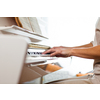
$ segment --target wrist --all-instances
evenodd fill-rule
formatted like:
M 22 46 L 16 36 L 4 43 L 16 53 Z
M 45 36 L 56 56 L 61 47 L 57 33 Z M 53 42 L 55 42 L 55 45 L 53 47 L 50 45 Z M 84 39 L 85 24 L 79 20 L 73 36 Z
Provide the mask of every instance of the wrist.
M 70 56 L 74 56 L 75 52 L 75 48 L 71 48 L 70 52 Z

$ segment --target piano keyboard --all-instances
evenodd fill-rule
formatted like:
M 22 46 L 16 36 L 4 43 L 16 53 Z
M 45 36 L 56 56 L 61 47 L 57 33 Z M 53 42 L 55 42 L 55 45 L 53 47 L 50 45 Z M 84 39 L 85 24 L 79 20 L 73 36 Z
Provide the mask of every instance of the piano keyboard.
M 44 49 L 28 49 L 27 51 L 27 55 L 33 57 L 39 57 L 37 56 L 46 57 L 50 57 L 50 53 L 46 54 L 41 54 L 46 50 Z
M 27 55 L 30 56 L 35 57 L 39 56 L 44 57 L 50 57 L 50 54 L 41 54 L 44 52 L 27 52 Z

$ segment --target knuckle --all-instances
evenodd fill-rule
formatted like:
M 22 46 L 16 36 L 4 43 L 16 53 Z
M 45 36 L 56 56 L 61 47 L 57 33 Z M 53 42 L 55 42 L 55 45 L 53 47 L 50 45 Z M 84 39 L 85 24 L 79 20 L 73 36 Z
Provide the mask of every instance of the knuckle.
M 53 47 L 53 49 L 56 49 L 58 47 Z
M 60 46 L 61 49 L 63 46 Z

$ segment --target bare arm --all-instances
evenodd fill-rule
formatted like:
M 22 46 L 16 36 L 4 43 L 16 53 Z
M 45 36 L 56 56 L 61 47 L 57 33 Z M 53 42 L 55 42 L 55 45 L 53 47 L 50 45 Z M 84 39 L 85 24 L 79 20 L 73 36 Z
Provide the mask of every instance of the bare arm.
M 92 43 L 88 43 L 90 44 L 86 44 L 81 46 L 71 47 L 74 48 L 84 48 L 93 47 L 93 44 Z
M 62 57 L 66 57 L 75 56 L 85 58 L 94 59 L 99 57 L 95 56 L 98 55 L 99 50 L 98 52 L 99 48 L 98 47 L 96 48 L 93 47 L 92 43 L 90 43 L 85 45 L 73 47 L 65 47 L 61 46 L 57 47 L 54 47 L 44 52 L 43 54 L 50 53 L 51 53 L 50 56 Z M 98 51 L 95 51 L 96 50 Z
M 75 56 L 83 58 L 94 59 L 100 59 L 100 45 L 98 45 L 98 46 L 86 48 L 80 49 L 82 48 L 75 48 L 71 49 L 70 54 L 71 56 Z

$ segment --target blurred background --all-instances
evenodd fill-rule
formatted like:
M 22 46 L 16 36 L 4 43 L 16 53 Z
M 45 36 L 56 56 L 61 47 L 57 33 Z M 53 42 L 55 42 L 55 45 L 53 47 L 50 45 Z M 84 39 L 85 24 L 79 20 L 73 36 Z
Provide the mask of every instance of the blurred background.
M 48 32 L 49 40 L 49 44 L 51 47 L 56 46 L 67 46 L 69 47 L 78 46 L 82 45 L 87 44 L 94 40 L 95 30 L 95 25 L 98 18 L 99 17 L 48 17 Z M 60 64 L 62 64 L 60 65 L 66 69 L 66 70 L 70 70 L 73 74 L 75 74 L 79 72 L 85 73 L 92 70 L 93 66 L 93 60 L 85 59 L 76 57 L 72 57 L 72 59 L 70 58 L 60 58 L 58 59 Z

